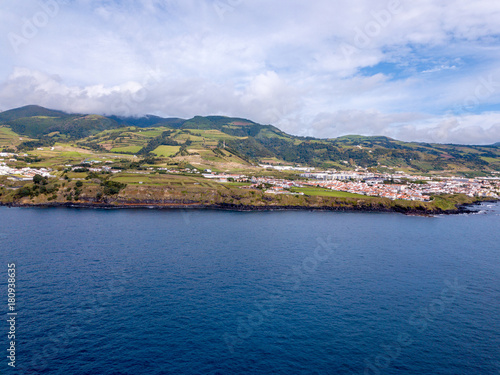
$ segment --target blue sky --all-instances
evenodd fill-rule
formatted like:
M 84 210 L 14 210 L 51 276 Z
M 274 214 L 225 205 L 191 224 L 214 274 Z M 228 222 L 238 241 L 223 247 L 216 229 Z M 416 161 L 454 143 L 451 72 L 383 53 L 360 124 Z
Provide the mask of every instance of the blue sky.
M 0 0 L 0 111 L 32 103 L 71 112 L 130 115 L 151 114 L 189 118 L 195 115 L 218 114 L 245 117 L 261 123 L 275 125 L 289 133 L 322 137 L 334 137 L 347 134 L 385 135 L 404 140 L 484 144 L 500 142 L 500 1 L 422 0 L 417 2 L 405 0 L 376 1 L 318 0 L 307 2 L 300 0 L 182 0 L 108 1 L 86 0 Z

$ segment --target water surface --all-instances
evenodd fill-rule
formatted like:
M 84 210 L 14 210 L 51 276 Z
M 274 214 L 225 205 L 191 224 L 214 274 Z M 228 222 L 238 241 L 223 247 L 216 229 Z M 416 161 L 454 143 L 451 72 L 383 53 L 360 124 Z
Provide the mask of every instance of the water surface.
M 433 217 L 415 217 L 384 213 L 288 212 L 243 212 L 199 211 L 0 208 L 0 233 L 3 301 L 6 301 L 7 263 L 17 263 L 17 372 L 9 370 L 6 357 L 0 365 L 1 373 L 52 374 L 425 374 L 500 374 L 500 264 L 498 238 L 500 205 L 482 205 L 482 214 Z M 6 334 L 1 334 L 2 351 L 8 348 Z

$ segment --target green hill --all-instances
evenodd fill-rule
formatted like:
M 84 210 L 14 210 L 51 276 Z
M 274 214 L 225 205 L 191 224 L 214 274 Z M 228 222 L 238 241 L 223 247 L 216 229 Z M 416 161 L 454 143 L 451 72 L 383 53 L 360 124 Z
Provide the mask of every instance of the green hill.
M 4 123 L 24 118 L 37 117 L 63 118 L 70 116 L 62 111 L 53 110 L 45 108 L 40 106 L 32 105 L 26 106 L 1 112 L 0 113 L 0 122 Z
M 52 133 L 58 133 L 65 136 L 76 139 L 83 138 L 107 129 L 116 128 L 120 126 L 117 122 L 109 118 L 98 115 L 92 115 L 68 114 L 60 111 L 56 111 L 37 106 L 30 105 L 0 113 L 0 125 L 7 125 L 16 133 L 34 138 L 46 136 Z
M 149 127 L 162 126 L 170 127 L 174 128 L 178 128 L 182 126 L 186 120 L 179 118 L 164 118 L 157 116 L 152 115 L 148 115 L 141 117 L 129 117 L 113 116 L 115 115 L 107 117 L 110 119 L 115 121 L 122 126 L 135 126 L 143 128 Z
M 4 140 L 0 145 L 4 149 L 15 147 L 26 149 L 48 145 L 61 141 L 75 142 L 82 147 L 101 152 L 109 151 L 114 153 L 133 154 L 187 160 L 197 157 L 203 160 L 227 163 L 234 161 L 231 157 L 250 163 L 267 162 L 305 165 L 323 168 L 352 169 L 359 167 L 381 171 L 402 170 L 415 173 L 459 173 L 467 175 L 486 175 L 493 171 L 500 171 L 500 143 L 484 146 L 437 144 L 398 141 L 384 136 L 371 137 L 355 135 L 326 139 L 292 136 L 271 125 L 263 125 L 242 118 L 219 116 L 199 116 L 186 120 L 178 118 L 164 118 L 156 116 L 130 117 L 70 114 L 37 106 L 27 106 L 0 113 L 0 123 L 5 131 Z M 29 143 L 9 143 L 8 139 L 14 139 L 13 134 L 30 137 Z

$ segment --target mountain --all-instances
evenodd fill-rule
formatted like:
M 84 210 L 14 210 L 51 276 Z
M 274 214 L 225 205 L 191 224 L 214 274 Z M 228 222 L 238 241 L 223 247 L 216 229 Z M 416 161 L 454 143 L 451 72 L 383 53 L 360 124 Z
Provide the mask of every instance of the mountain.
M 38 117 L 62 118 L 70 116 L 62 111 L 53 110 L 45 108 L 40 106 L 32 105 L 26 106 L 1 112 L 0 113 L 0 122 L 5 123 L 11 121 L 18 120 L 23 118 Z
M 64 112 L 44 108 L 39 106 L 31 105 L 2 112 L 0 114 L 0 124 L 7 125 L 16 133 L 34 138 L 42 137 L 55 132 L 76 139 L 85 137 L 103 130 L 115 128 L 120 126 L 116 121 L 100 115 L 72 114 L 68 114 Z
M 243 118 L 219 116 L 197 116 L 191 119 L 165 118 L 150 115 L 142 117 L 103 116 L 90 114 L 69 114 L 36 106 L 27 106 L 0 113 L 0 125 L 9 126 L 16 134 L 42 140 L 46 144 L 70 140 L 93 150 L 165 157 L 193 158 L 197 155 L 206 160 L 215 158 L 221 162 L 230 162 L 231 154 L 250 163 L 287 163 L 339 169 L 372 168 L 380 171 L 399 170 L 422 173 L 449 171 L 483 173 L 500 170 L 500 143 L 486 146 L 477 146 L 404 142 L 381 136 L 371 136 L 349 135 L 336 138 L 322 139 L 290 135 L 271 125 L 262 125 Z M 39 147 L 40 143 L 21 144 L 20 148 Z M 17 146 L 6 141 L 1 147 Z

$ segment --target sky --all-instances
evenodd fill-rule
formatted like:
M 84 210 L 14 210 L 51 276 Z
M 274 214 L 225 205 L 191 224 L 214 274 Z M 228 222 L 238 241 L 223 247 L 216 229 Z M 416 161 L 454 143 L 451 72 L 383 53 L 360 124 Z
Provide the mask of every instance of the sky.
M 31 104 L 76 113 L 135 116 L 151 114 L 167 117 L 191 118 L 196 115 L 222 115 L 247 118 L 262 124 L 271 124 L 291 134 L 326 138 L 350 134 L 383 135 L 402 140 L 444 143 L 487 144 L 500 142 L 500 1 L 496 0 L 310 0 L 143 0 L 139 1 L 69 0 L 0 0 L 0 111 Z

